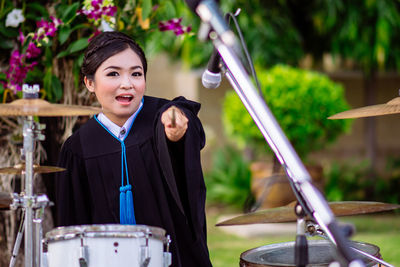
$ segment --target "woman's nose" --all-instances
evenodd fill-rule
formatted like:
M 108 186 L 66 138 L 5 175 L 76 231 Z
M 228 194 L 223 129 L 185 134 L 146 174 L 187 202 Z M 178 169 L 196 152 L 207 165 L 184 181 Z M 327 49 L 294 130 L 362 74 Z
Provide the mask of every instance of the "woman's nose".
M 123 75 L 121 78 L 121 88 L 129 89 L 133 88 L 133 82 L 130 76 L 126 75 Z

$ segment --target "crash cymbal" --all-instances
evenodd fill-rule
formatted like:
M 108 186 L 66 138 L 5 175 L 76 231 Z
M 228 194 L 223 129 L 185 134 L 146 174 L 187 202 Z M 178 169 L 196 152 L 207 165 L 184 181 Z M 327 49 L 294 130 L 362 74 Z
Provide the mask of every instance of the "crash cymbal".
M 9 209 L 9 207 L 12 202 L 12 195 L 9 193 L 4 192 L 0 192 L 0 209 Z
M 43 116 L 48 117 L 57 116 L 78 116 L 91 115 L 96 114 L 101 112 L 101 109 L 93 107 L 87 106 L 70 105 L 58 104 L 53 104 L 46 101 L 42 99 L 19 99 L 6 104 L 0 104 L 0 116 Z
M 285 206 L 271 209 L 263 210 L 239 216 L 216 224 L 217 226 L 240 225 L 263 223 L 272 223 L 293 222 L 297 220 L 297 218 L 294 212 L 294 206 L 292 205 Z M 331 209 L 335 216 L 344 216 L 364 214 L 385 211 L 396 209 L 400 208 L 400 205 L 377 202 L 348 201 L 347 201 L 341 202 L 332 202 L 328 203 Z
M 41 166 L 34 164 L 33 167 L 33 172 L 36 173 L 50 173 L 63 171 L 65 170 L 64 168 L 49 166 Z M 0 168 L 0 174 L 21 174 L 23 170 L 24 172 L 25 170 L 25 164 L 16 164 L 16 165 L 12 167 L 8 167 Z
M 354 109 L 335 114 L 335 115 L 328 117 L 328 119 L 341 119 L 356 118 L 376 116 L 392 114 L 400 113 L 400 97 L 396 97 L 385 104 L 381 104 L 368 106 Z

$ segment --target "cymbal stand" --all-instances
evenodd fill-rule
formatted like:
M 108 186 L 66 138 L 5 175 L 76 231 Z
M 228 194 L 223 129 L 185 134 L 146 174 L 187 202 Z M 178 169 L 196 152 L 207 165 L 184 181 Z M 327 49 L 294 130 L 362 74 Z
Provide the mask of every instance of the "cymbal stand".
M 297 216 L 297 234 L 295 242 L 295 263 L 296 267 L 306 267 L 309 262 L 308 255 L 308 246 L 307 239 L 305 235 L 306 224 L 305 217 L 305 212 L 302 207 L 298 202 L 295 206 L 295 213 Z
M 41 245 L 43 235 L 42 230 L 42 222 L 43 218 L 44 208 L 52 204 L 46 195 L 32 196 L 33 221 L 32 226 L 32 232 L 33 246 L 32 251 L 34 266 L 41 267 L 42 243 Z M 10 263 L 9 267 L 15 266 L 16 260 L 24 232 L 26 217 L 26 211 L 25 207 L 27 206 L 26 202 L 26 198 L 22 195 L 21 196 L 15 193 L 13 197 L 13 202 L 11 205 L 12 209 L 22 208 L 22 216 L 16 240 L 14 246 Z
M 318 236 L 325 239 L 329 239 L 327 235 L 321 227 L 317 224 L 312 221 L 307 221 L 306 224 L 306 233 L 311 236 Z M 393 265 L 386 262 L 355 247 L 350 244 L 349 248 L 355 252 L 377 263 L 381 266 L 394 267 Z M 342 226 L 341 225 L 342 232 L 346 235 L 352 236 L 353 232 L 352 226 L 346 225 Z
M 15 242 L 11 258 L 10 262 L 9 267 L 11 267 L 15 266 L 17 255 L 18 257 L 19 250 L 23 235 L 24 231 L 25 219 L 25 213 L 22 209 L 21 220 L 17 236 Z
M 35 143 L 36 139 L 40 141 L 45 139 L 45 136 L 41 132 L 46 126 L 34 121 L 33 116 L 28 116 L 24 118 L 23 129 L 23 156 L 25 159 L 25 191 L 22 199 L 17 199 L 15 202 L 15 206 L 21 206 L 25 211 L 25 241 L 24 245 L 25 249 L 25 267 L 40 267 L 40 263 L 41 237 L 41 218 L 42 212 L 37 212 L 38 208 L 40 210 L 49 205 L 49 202 L 47 196 L 33 196 L 33 160 Z M 24 83 L 23 88 L 23 92 L 24 98 L 38 98 L 39 86 L 37 85 L 30 86 Z

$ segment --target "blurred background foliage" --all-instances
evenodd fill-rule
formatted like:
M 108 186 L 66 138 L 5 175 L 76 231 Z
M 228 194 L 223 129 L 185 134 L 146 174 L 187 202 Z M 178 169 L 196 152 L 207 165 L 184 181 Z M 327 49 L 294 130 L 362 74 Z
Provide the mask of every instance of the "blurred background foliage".
M 239 150 L 231 146 L 225 146 L 214 153 L 213 158 L 213 168 L 209 171 L 205 173 L 205 180 L 207 188 L 207 203 L 213 205 L 226 205 L 236 209 L 241 210 L 245 206 L 252 202 L 251 184 L 250 186 L 251 178 L 251 174 L 248 161 L 243 156 Z
M 261 87 L 261 91 L 265 101 L 271 110 L 286 135 L 301 158 L 306 160 L 309 153 L 324 148 L 329 144 L 335 141 L 338 136 L 348 130 L 351 122 L 347 120 L 326 120 L 331 115 L 349 109 L 344 96 L 344 88 L 339 84 L 334 82 L 323 74 L 284 65 L 277 65 L 267 70 L 263 69 L 257 72 Z M 260 153 L 271 152 L 267 147 L 267 143 L 258 128 L 235 92 L 231 91 L 226 94 L 223 105 L 223 117 L 224 127 L 228 135 L 242 148 L 248 146 Z
M 326 197 L 329 201 L 348 201 L 352 200 L 369 201 L 378 201 L 390 203 L 400 203 L 400 197 L 398 190 L 400 187 L 400 159 L 398 158 L 389 157 L 386 161 L 387 162 L 385 171 L 379 174 L 377 181 L 372 182 L 367 178 L 370 170 L 368 161 L 341 163 L 333 163 L 325 172 L 325 187 L 324 189 Z M 372 187 L 374 190 L 366 190 Z
M 338 70 L 347 71 L 358 71 L 363 74 L 365 98 L 363 106 L 376 104 L 376 77 L 379 72 L 399 71 L 400 67 L 399 60 L 400 2 L 366 0 L 346 1 L 310 0 L 302 1 L 286 0 L 273 2 L 252 0 L 248 1 L 234 0 L 221 3 L 222 11 L 233 12 L 240 6 L 241 10 L 238 20 L 251 56 L 256 64 L 265 99 L 286 134 L 303 160 L 311 152 L 325 147 L 348 129 L 350 121 L 329 121 L 325 119 L 330 115 L 348 109 L 341 86 L 332 82 L 328 77 L 317 78 L 310 83 L 309 76 L 319 74 L 295 69 L 306 65 L 309 68 L 321 72 L 324 58 L 329 55 Z M 396 160 L 388 160 L 388 168 L 386 173 L 380 174 L 375 173 L 376 147 L 376 140 L 374 119 L 370 118 L 366 120 L 365 133 L 370 139 L 366 141 L 366 158 L 362 163 L 344 164 L 334 163 L 325 170 L 325 188 L 328 200 L 372 200 L 398 203 L 398 179 L 396 175 Z M 233 92 L 228 92 L 224 100 L 223 113 L 224 128 L 230 139 L 239 145 L 243 155 L 245 146 L 264 152 L 269 151 L 264 139 L 238 98 Z M 277 74 L 277 69 L 291 69 L 286 76 Z M 278 64 L 285 64 L 293 67 L 273 67 Z M 269 78 L 275 74 L 281 79 Z M 304 88 L 309 85 L 308 93 Z

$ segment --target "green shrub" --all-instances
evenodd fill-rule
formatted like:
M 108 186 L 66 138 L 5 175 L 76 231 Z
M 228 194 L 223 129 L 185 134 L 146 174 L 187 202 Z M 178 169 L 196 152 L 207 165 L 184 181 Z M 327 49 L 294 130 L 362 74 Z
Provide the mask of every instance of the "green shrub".
M 349 163 L 341 164 L 335 163 L 331 165 L 330 169 L 326 169 L 325 176 L 326 181 L 324 191 L 328 201 L 377 201 L 389 203 L 400 203 L 400 196 L 398 192 L 400 187 L 400 159 L 390 158 L 387 161 L 387 169 L 381 173 L 373 180 L 369 179 L 370 169 L 370 165 L 367 160 L 359 163 Z
M 366 200 L 366 189 L 369 184 L 366 178 L 368 173 L 369 165 L 367 161 L 364 161 L 359 163 L 351 163 L 343 164 L 333 163 L 330 168 L 326 170 L 325 175 L 324 174 L 326 180 L 324 189 L 325 195 L 328 201 L 334 201 L 359 200 L 357 201 Z
M 305 159 L 310 152 L 324 148 L 328 144 L 333 142 L 342 133 L 349 129 L 350 120 L 327 120 L 329 116 L 350 108 L 345 100 L 342 86 L 334 82 L 324 75 L 319 73 L 282 65 L 278 65 L 269 70 L 258 70 L 258 74 L 264 99 L 286 135 L 299 155 Z M 226 94 L 223 105 L 223 116 L 224 128 L 228 136 L 232 138 L 242 147 L 249 146 L 262 152 L 269 151 L 264 138 L 251 117 L 234 91 L 230 91 Z
M 247 200 L 251 198 L 250 183 L 251 176 L 248 162 L 242 157 L 241 153 L 232 147 L 227 146 L 216 151 L 213 157 L 213 166 L 211 170 L 205 174 L 205 180 L 207 188 L 207 202 L 210 204 L 225 204 L 237 208 L 243 208 Z

